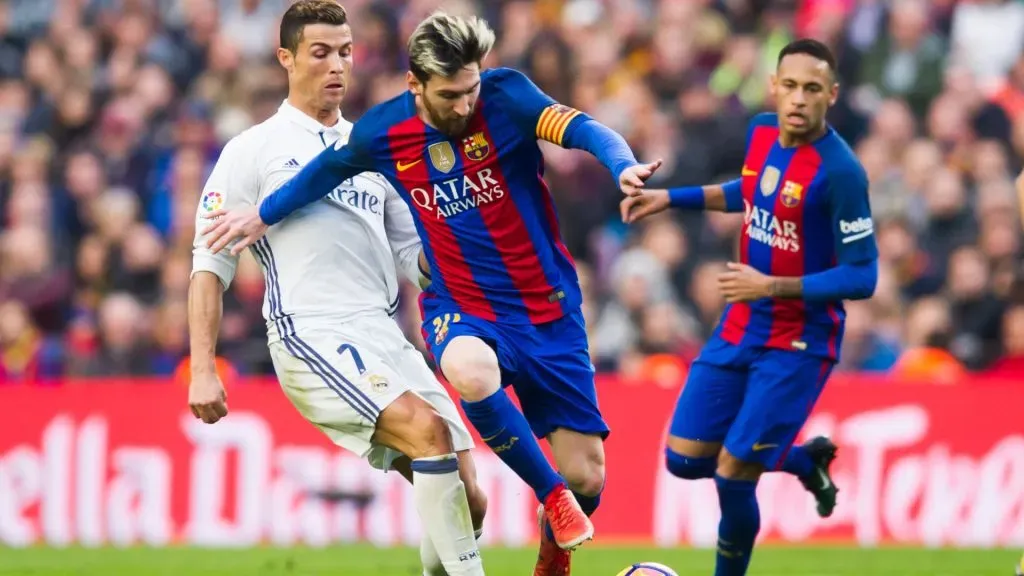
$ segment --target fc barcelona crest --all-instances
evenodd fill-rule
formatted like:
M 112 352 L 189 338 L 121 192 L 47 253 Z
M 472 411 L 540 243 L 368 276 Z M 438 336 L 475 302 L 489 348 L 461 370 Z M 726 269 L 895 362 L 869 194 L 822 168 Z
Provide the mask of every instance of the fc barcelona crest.
M 456 159 L 453 149 L 448 141 L 433 144 L 428 147 L 428 154 L 432 164 L 438 170 L 442 172 L 447 173 L 451 171 L 455 165 Z
M 463 139 L 464 150 L 466 157 L 471 160 L 478 161 L 482 160 L 489 154 L 490 148 L 489 144 L 486 139 L 483 132 L 476 132 L 469 136 Z
M 781 191 L 781 200 L 783 205 L 787 207 L 795 207 L 801 201 L 802 197 L 803 186 L 799 184 L 787 180 L 784 185 Z
M 760 191 L 765 196 L 771 196 L 775 191 L 781 176 L 779 169 L 773 166 L 766 166 L 763 170 L 760 182 Z

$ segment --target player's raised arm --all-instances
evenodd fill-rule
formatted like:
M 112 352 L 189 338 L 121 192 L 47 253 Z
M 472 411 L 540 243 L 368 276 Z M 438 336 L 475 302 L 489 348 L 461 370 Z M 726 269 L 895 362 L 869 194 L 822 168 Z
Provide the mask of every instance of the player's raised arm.
M 592 154 L 611 172 L 624 192 L 630 195 L 638 193 L 646 181 L 661 164 L 661 160 L 646 164 L 639 164 L 628 144 L 621 135 L 582 112 L 557 102 L 538 88 L 532 81 L 520 72 L 505 67 L 491 72 L 505 108 L 524 132 L 562 147 L 583 150 Z
M 620 204 L 620 211 L 623 222 L 632 223 L 646 217 L 663 211 L 671 207 L 688 210 L 702 210 L 726 212 L 741 212 L 744 208 L 740 178 L 723 183 L 701 186 L 684 187 L 668 189 L 644 189 L 634 196 L 624 198 Z
M 237 256 L 224 252 L 213 252 L 207 248 L 203 227 L 209 223 L 210 214 L 225 209 L 235 209 L 255 206 L 257 194 L 255 172 L 243 139 L 235 138 L 226 145 L 205 186 L 197 209 L 192 271 L 188 297 L 188 311 L 190 342 L 190 361 L 191 377 L 189 389 L 189 404 L 194 416 L 212 424 L 227 414 L 226 395 L 222 384 L 216 372 L 216 345 L 222 316 L 223 292 L 233 280 L 238 260 Z

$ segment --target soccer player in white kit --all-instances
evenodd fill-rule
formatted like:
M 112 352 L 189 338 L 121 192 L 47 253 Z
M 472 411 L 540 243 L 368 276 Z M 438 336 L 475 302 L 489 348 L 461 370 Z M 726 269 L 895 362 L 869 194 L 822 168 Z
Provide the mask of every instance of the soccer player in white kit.
M 472 440 L 449 396 L 392 317 L 398 306 L 399 284 L 396 268 L 415 281 L 421 278 L 420 243 L 409 209 L 382 175 L 366 173 L 341 183 L 331 194 L 270 230 L 251 250 L 263 269 L 267 287 L 262 311 L 267 321 L 270 353 L 282 388 L 298 411 L 340 446 L 367 458 L 374 467 L 397 469 L 413 482 L 415 500 L 426 534 L 420 549 L 426 575 L 475 576 L 484 574 L 473 525 L 481 525 L 487 501 L 477 485 L 471 455 Z M 210 424 L 227 415 L 227 396 L 214 368 L 223 292 L 233 279 L 238 259 L 227 251 L 210 253 L 203 235 L 208 213 L 220 208 L 256 205 L 326 147 L 347 139 L 352 124 L 341 118 L 339 109 L 352 68 L 352 34 L 344 9 L 333 0 L 301 0 L 289 8 L 281 21 L 279 61 L 289 74 L 289 94 L 276 115 L 227 142 L 199 200 L 189 305 L 191 352 L 190 408 L 195 416 Z

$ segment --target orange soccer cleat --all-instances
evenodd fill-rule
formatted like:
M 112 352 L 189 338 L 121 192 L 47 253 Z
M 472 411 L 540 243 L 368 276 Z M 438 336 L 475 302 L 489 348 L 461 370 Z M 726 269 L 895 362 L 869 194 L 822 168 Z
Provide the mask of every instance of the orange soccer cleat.
M 571 551 L 561 549 L 549 536 L 548 523 L 545 517 L 543 505 L 539 505 L 537 510 L 540 533 L 540 548 L 533 576 L 570 576 Z
M 582 510 L 572 493 L 563 485 L 559 485 L 548 495 L 543 504 L 544 513 L 547 522 L 550 526 L 555 542 L 560 549 L 567 550 L 573 550 L 584 542 L 593 538 L 594 528 L 590 520 Z

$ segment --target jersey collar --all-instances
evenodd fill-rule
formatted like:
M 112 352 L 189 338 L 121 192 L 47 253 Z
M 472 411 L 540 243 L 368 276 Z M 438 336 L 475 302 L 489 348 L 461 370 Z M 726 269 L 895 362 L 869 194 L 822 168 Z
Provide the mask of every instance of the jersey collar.
M 348 132 L 350 128 L 350 123 L 343 116 L 339 115 L 339 121 L 333 126 L 329 127 L 322 124 L 315 119 L 302 112 L 292 105 L 285 99 L 279 108 L 278 113 L 287 119 L 314 134 L 318 135 L 322 134 L 336 137 Z

